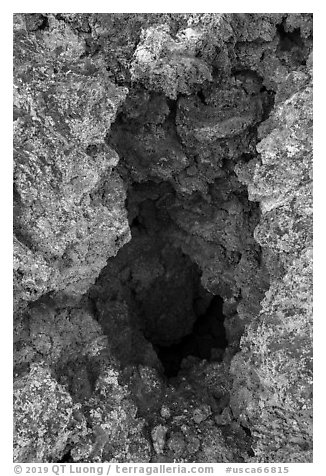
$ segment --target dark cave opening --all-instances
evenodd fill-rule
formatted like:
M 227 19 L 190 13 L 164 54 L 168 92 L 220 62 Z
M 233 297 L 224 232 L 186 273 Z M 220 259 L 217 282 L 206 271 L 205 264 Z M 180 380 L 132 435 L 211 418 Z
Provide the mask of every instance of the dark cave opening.
M 123 366 L 133 364 L 157 365 L 157 360 L 166 377 L 175 377 L 189 358 L 221 361 L 237 351 L 243 325 L 237 316 L 237 306 L 243 297 L 231 270 L 236 274 L 246 260 L 247 248 L 253 248 L 251 256 L 257 251 L 251 236 L 259 214 L 256 204 L 249 202 L 246 188 L 238 179 L 234 169 L 235 162 L 248 162 L 256 157 L 256 152 L 252 145 L 257 142 L 257 120 L 248 126 L 241 145 L 243 152 L 238 158 L 232 140 L 224 139 L 211 145 L 202 155 L 218 157 L 218 164 L 210 170 L 197 154 L 198 144 L 183 133 L 189 113 L 185 114 L 184 104 L 188 101 L 180 95 L 177 100 L 167 99 L 160 93 L 133 88 L 106 137 L 106 144 L 118 152 L 120 159 L 117 170 L 127 187 L 126 205 L 132 238 L 108 263 L 91 293 L 99 320 L 110 341 L 114 341 L 115 354 Z M 238 96 L 246 103 L 251 96 L 262 102 L 262 118 L 267 117 L 274 103 L 274 93 L 263 87 L 263 78 L 249 70 L 235 72 L 237 86 L 232 94 L 224 92 L 227 98 L 227 110 L 232 109 Z M 207 126 L 212 113 L 216 112 L 206 100 L 204 90 L 199 90 L 197 96 L 201 112 L 197 126 Z M 128 309 L 124 324 L 112 323 L 112 310 L 123 302 Z M 155 356 L 144 350 L 142 355 L 140 348 L 149 346 Z M 204 301 L 203 309 L 197 310 L 197 301 Z M 212 278 L 211 267 L 216 269 L 216 279 Z
M 153 345 L 164 368 L 164 373 L 168 378 L 177 376 L 182 365 L 182 361 L 189 356 L 197 357 L 202 360 L 207 360 L 222 361 L 223 357 L 224 351 L 228 344 L 223 323 L 225 317 L 223 314 L 223 299 L 219 296 L 214 296 L 205 312 L 199 314 L 193 326 L 191 333 L 183 337 L 180 341 L 169 346 L 165 346 Z
M 201 283 L 202 272 L 200 268 L 182 249 L 181 244 L 174 240 L 175 225 L 171 221 L 169 210 L 175 198 L 172 187 L 167 183 L 156 183 L 151 181 L 141 184 L 134 184 L 129 188 L 127 204 L 132 238 L 119 252 L 116 257 L 111 258 L 89 294 L 99 322 L 114 348 L 114 354 L 123 367 L 133 364 L 150 365 L 160 369 L 166 378 L 176 377 L 181 369 L 185 359 L 191 357 L 202 360 L 222 361 L 228 343 L 224 326 L 223 298 L 206 290 Z M 122 302 L 126 304 L 128 317 L 113 317 L 113 309 L 120 308 Z
M 221 361 L 228 343 L 224 326 L 223 301 L 222 297 L 209 293 L 201 284 L 202 270 L 174 243 L 169 242 L 169 232 L 170 220 L 167 208 L 173 200 L 174 194 L 169 184 L 165 183 L 157 184 L 149 183 L 136 186 L 129 196 L 128 208 L 132 211 L 132 204 L 139 193 L 153 189 L 160 190 L 158 197 L 154 200 L 147 198 L 137 205 L 138 212 L 136 216 L 129 214 L 133 239 L 151 236 L 153 251 L 160 255 L 160 259 L 166 270 L 166 277 L 156 279 L 150 289 L 150 295 L 137 296 L 139 313 L 146 324 L 140 326 L 144 336 L 152 345 L 163 367 L 163 372 L 167 378 L 176 377 L 181 369 L 183 360 L 190 356 L 203 360 L 210 360 Z M 179 310 L 174 315 L 174 323 L 170 320 L 167 314 L 174 312 L 175 308 Z M 161 235 L 166 233 L 167 244 L 163 238 L 163 246 L 159 244 Z M 163 327 L 156 324 L 163 318 Z M 156 315 L 156 321 L 153 325 L 152 316 Z

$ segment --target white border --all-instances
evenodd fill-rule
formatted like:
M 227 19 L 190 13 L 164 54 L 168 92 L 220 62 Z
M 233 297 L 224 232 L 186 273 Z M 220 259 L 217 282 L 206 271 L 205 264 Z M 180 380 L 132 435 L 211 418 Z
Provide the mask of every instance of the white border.
M 169 12 L 173 13 L 184 12 L 258 13 L 263 11 L 267 13 L 290 12 L 314 12 L 314 18 L 314 141 L 314 381 L 314 464 L 290 465 L 290 475 L 320 475 L 326 473 L 325 428 L 325 413 L 326 395 L 324 390 L 325 378 L 325 340 L 326 336 L 325 321 L 326 317 L 325 304 L 326 267 L 325 258 L 326 236 L 325 232 L 326 214 L 325 205 L 325 153 L 326 143 L 325 96 L 326 80 L 324 64 L 326 60 L 324 31 L 326 27 L 324 2 L 312 1 L 276 1 L 265 3 L 261 1 L 217 1 L 213 2 L 165 1 L 160 4 L 152 2 L 135 2 L 119 0 L 118 2 L 100 1 L 85 2 L 79 1 L 62 2 L 24 1 L 7 2 L 2 11 L 2 22 L 0 30 L 1 40 L 1 136 L 2 137 L 0 187 L 1 221 L 2 228 L 1 239 L 1 288 L 2 303 L 1 321 L 2 327 L 0 348 L 1 354 L 1 433 L 0 452 L 1 474 L 13 474 L 12 455 L 12 277 L 12 117 L 12 16 L 13 12 L 108 12 L 113 13 L 132 12 Z

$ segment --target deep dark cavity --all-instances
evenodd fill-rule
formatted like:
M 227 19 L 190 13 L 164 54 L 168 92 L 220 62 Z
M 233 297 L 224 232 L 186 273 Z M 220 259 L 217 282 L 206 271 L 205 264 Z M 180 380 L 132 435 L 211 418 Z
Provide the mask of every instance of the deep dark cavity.
M 255 203 L 249 202 L 246 187 L 238 181 L 233 169 L 237 162 L 248 162 L 256 157 L 257 130 L 259 123 L 254 121 L 244 132 L 242 136 L 226 137 L 209 145 L 196 143 L 183 127 L 194 116 L 194 127 L 208 126 L 215 116 L 225 118 L 218 102 L 214 103 L 214 84 L 206 90 L 200 90 L 193 99 L 181 95 L 175 100 L 167 99 L 164 95 L 137 88 L 132 89 L 106 139 L 107 144 L 118 152 L 120 159 L 117 169 L 129 189 L 126 204 L 132 236 L 132 240 L 120 250 L 115 258 L 111 258 L 89 293 L 98 320 L 113 346 L 115 355 L 122 366 L 144 364 L 159 368 L 166 377 L 177 377 L 186 359 L 222 361 L 229 346 L 228 358 L 239 350 L 239 344 L 244 324 L 237 317 L 236 306 L 242 299 L 242 290 L 235 290 L 222 275 L 219 287 L 202 284 L 203 272 L 194 255 L 185 244 L 191 236 L 178 220 L 186 213 L 201 220 L 204 213 L 212 214 L 212 223 L 216 213 L 225 213 L 230 203 L 241 204 L 244 228 L 238 250 L 216 237 L 226 275 L 230 273 L 227 262 L 235 270 L 244 252 L 251 248 L 251 254 L 260 266 L 260 249 L 253 237 L 253 231 L 259 220 L 260 211 Z M 221 92 L 229 114 L 234 114 L 236 108 L 247 110 L 249 100 L 257 101 L 257 111 L 261 105 L 261 121 L 267 118 L 274 104 L 274 93 L 263 86 L 263 79 L 254 72 L 247 70 L 233 71 L 236 81 L 229 90 L 225 85 Z M 196 169 L 195 175 L 207 173 L 201 161 L 202 151 L 220 164 L 212 170 L 215 180 L 208 174 L 207 193 L 197 190 L 185 194 L 178 189 L 179 173 L 182 181 L 188 169 Z M 224 304 L 233 294 L 235 305 L 227 304 L 227 313 L 223 311 Z M 230 214 L 224 226 L 232 228 Z M 189 163 L 183 166 L 181 156 L 186 156 Z M 263 295 L 257 292 L 257 308 Z M 219 234 L 225 233 L 221 224 Z M 238 95 L 243 103 L 238 105 Z M 230 332 L 230 320 L 234 327 Z M 231 243 L 236 238 L 230 235 Z
M 224 327 L 223 302 L 222 297 L 213 295 L 203 288 L 201 281 L 201 269 L 173 242 L 172 235 L 174 226 L 168 212 L 168 207 L 175 198 L 175 193 L 169 184 L 149 182 L 131 187 L 128 198 L 129 217 L 132 235 L 131 241 L 123 247 L 115 258 L 111 258 L 95 284 L 90 291 L 89 296 L 93 304 L 97 318 L 111 342 L 115 343 L 113 351 L 120 363 L 124 366 L 135 364 L 149 364 L 159 368 L 168 377 L 177 376 L 183 359 L 190 356 L 208 360 L 222 360 L 227 341 Z M 114 317 L 111 312 L 115 308 L 121 317 Z M 125 312 L 121 309 L 126 304 Z
M 185 336 L 177 343 L 167 346 L 153 345 L 164 368 L 164 372 L 167 377 L 173 377 L 177 376 L 181 368 L 182 360 L 190 356 L 196 357 L 202 360 L 207 360 L 222 361 L 225 348 L 227 347 L 227 340 L 224 326 L 223 301 L 220 296 L 213 296 L 207 310 L 197 309 L 198 316 L 193 326 L 191 333 Z

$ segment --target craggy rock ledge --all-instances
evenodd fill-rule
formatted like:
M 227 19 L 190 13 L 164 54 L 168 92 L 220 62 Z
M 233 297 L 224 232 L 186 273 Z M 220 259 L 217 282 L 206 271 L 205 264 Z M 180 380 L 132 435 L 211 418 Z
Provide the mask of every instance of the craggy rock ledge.
M 18 462 L 312 462 L 312 14 L 18 14 L 14 16 L 14 399 L 15 428 L 14 460 Z M 179 373 L 170 381 L 165 377 L 157 346 L 175 345 L 192 330 L 198 315 L 217 314 L 212 295 L 223 303 L 225 338 L 213 322 L 209 328 L 216 338 L 209 359 L 202 346 L 207 335 L 188 344 L 196 354 L 184 353 Z

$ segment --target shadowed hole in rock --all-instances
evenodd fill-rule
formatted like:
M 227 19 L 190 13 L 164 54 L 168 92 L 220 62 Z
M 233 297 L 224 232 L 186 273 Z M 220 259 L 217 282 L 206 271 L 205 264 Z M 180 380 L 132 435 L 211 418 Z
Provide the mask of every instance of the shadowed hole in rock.
M 200 359 L 222 361 L 224 350 L 227 346 L 227 342 L 225 330 L 223 323 L 224 317 L 222 309 L 223 305 L 223 299 L 219 296 L 214 296 L 206 311 L 198 314 L 197 320 L 195 322 L 191 333 L 183 337 L 180 341 L 169 346 L 163 346 L 153 345 L 159 358 L 163 365 L 166 377 L 174 377 L 178 375 L 183 360 L 189 356 L 197 357 Z
M 212 145 L 208 155 L 213 154 L 217 162 L 211 171 L 206 169 L 196 151 L 199 145 L 185 134 L 183 123 L 187 123 L 185 98 L 179 95 L 177 100 L 167 99 L 159 92 L 148 93 L 134 87 L 106 137 L 106 144 L 118 152 L 120 159 L 117 170 L 129 189 L 126 204 L 132 238 L 118 253 L 116 257 L 110 259 L 88 295 L 94 305 L 95 313 L 121 366 L 138 365 L 160 368 L 167 377 L 175 377 L 181 368 L 183 359 L 190 358 L 222 361 L 226 347 L 225 357 L 238 351 L 243 325 L 237 315 L 237 306 L 242 297 L 237 278 L 231 278 L 231 272 L 244 274 L 242 267 L 256 269 L 255 254 L 260 252 L 252 238 L 254 226 L 258 223 L 259 211 L 256 204 L 249 203 L 247 191 L 234 172 L 234 164 L 230 154 L 235 153 L 234 160 L 249 162 L 257 156 L 253 144 L 257 139 L 257 117 L 247 127 L 239 148 L 243 147 L 243 157 L 238 157 L 233 143 L 226 138 Z M 251 95 L 257 102 L 257 111 L 261 111 L 261 119 L 269 114 L 275 97 L 263 85 L 263 79 L 250 70 L 233 71 L 237 81 L 230 94 L 225 89 L 222 95 L 229 111 L 236 107 L 239 94 L 246 108 Z M 197 93 L 196 109 L 201 111 L 199 122 L 192 127 L 202 127 L 216 110 L 206 104 L 206 91 L 202 90 Z M 200 177 L 210 177 L 210 172 L 215 176 L 204 185 Z M 213 271 L 206 272 L 211 267 L 216 267 L 216 279 L 209 278 Z M 197 304 L 201 300 L 206 303 L 200 311 Z M 222 312 L 223 304 L 222 295 L 225 300 L 225 317 Z M 233 130 L 235 141 L 240 139 Z
M 107 336 L 114 354 L 123 367 L 138 364 L 159 367 L 167 378 L 178 376 L 183 360 L 190 356 L 203 360 L 222 361 L 225 349 L 228 344 L 224 326 L 223 299 L 208 292 L 201 284 L 201 271 L 197 264 L 192 261 L 173 240 L 174 225 L 169 217 L 168 208 L 173 202 L 175 195 L 170 185 L 166 183 L 159 184 L 148 182 L 129 189 L 128 200 L 129 219 L 132 238 L 119 252 L 116 257 L 110 259 L 89 294 L 98 320 Z

